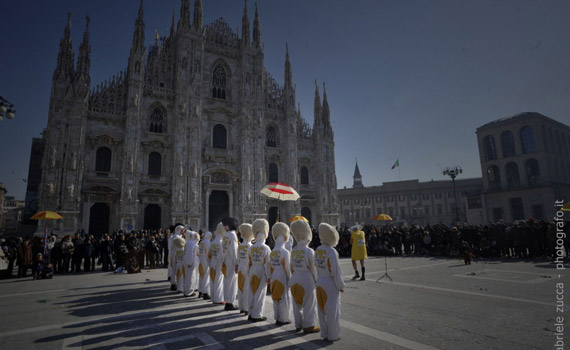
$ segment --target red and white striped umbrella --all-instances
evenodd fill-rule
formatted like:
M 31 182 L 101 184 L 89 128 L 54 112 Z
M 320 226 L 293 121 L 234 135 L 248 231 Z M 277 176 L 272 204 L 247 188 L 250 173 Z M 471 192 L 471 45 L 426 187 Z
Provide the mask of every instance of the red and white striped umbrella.
M 270 183 L 261 189 L 260 193 L 270 198 L 274 198 L 283 201 L 296 200 L 300 198 L 300 197 L 296 190 L 292 187 L 286 184 L 282 183 Z

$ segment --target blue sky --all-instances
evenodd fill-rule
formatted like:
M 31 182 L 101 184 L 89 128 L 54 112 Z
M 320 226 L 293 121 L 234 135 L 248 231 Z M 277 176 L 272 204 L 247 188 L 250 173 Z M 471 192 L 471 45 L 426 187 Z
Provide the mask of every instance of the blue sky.
M 365 187 L 398 180 L 398 170 L 390 169 L 399 158 L 401 179 L 444 179 L 440 169 L 450 165 L 462 165 L 465 177 L 481 177 L 475 129 L 489 121 L 527 111 L 535 111 L 570 125 L 570 22 L 567 17 L 570 12 L 570 2 L 562 0 L 540 1 L 448 0 L 414 1 L 354 0 L 260 0 L 259 8 L 266 67 L 278 82 L 283 83 L 285 43 L 288 43 L 297 98 L 304 118 L 313 123 L 314 81 L 325 82 L 335 137 L 336 170 L 339 188 L 352 185 L 355 157 L 358 161 Z M 72 39 L 76 57 L 85 26 L 85 16 L 90 15 L 91 79 L 93 87 L 126 67 L 139 0 L 46 1 L 4 2 L 0 29 L 0 94 L 17 105 L 16 119 L 0 121 L 0 182 L 4 182 L 9 194 L 23 200 L 32 138 L 38 137 L 47 124 L 51 79 L 56 63 L 58 47 L 67 19 L 67 12 L 72 12 Z M 153 43 L 155 28 L 162 35 L 168 32 L 174 10 L 178 22 L 180 0 L 144 0 L 144 13 L 147 45 Z M 244 3 L 240 0 L 204 0 L 204 22 L 209 23 L 222 16 L 232 28 L 240 29 Z M 253 23 L 254 2 L 250 0 L 247 7 Z

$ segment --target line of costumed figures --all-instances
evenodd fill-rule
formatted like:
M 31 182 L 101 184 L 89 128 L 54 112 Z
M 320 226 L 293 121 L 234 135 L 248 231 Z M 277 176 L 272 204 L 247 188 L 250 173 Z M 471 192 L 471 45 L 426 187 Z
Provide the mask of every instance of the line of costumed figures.
M 318 232 L 322 244 L 315 250 L 308 246 L 312 239 L 312 233 L 308 223 L 301 220 L 295 221 L 289 226 L 281 222 L 275 223 L 271 231 L 276 244 L 273 250 L 265 244 L 269 231 L 269 222 L 264 219 L 257 219 L 252 224 L 246 223 L 239 225 L 239 232 L 243 241 L 239 243 L 237 234 L 238 222 L 233 218 L 225 218 L 218 224 L 213 237 L 211 232 L 206 232 L 202 240 L 197 232 L 187 230 L 183 225 L 177 224 L 168 242 L 169 256 L 168 277 L 172 290 L 182 292 L 187 297 L 196 297 L 224 306 L 225 311 L 240 310 L 252 323 L 268 320 L 264 315 L 264 304 L 268 284 L 273 302 L 274 318 L 278 326 L 291 323 L 290 313 L 292 307 L 295 329 L 306 334 L 319 332 L 323 339 L 333 341 L 339 339 L 341 294 L 345 286 L 340 267 L 338 253 L 334 248 L 338 243 L 339 235 L 334 227 L 326 223 L 320 223 Z M 293 249 L 290 232 L 298 243 Z

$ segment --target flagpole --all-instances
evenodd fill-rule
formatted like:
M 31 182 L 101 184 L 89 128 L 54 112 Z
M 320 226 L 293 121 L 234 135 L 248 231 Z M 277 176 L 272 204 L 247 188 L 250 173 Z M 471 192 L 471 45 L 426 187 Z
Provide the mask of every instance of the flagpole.
M 399 179 L 400 182 L 401 180 L 401 176 L 399 163 L 398 165 Z

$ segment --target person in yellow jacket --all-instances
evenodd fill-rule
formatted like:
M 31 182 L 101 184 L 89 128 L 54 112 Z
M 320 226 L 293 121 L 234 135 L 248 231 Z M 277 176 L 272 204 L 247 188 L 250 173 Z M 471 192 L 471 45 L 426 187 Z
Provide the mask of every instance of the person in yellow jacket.
M 350 242 L 352 247 L 351 254 L 352 265 L 355 271 L 355 276 L 351 279 L 355 280 L 359 278 L 363 281 L 365 278 L 365 273 L 364 260 L 368 258 L 367 253 L 365 234 L 362 230 L 362 226 L 357 224 L 350 228 L 351 234 Z M 359 275 L 356 262 L 359 259 L 362 272 L 362 276 Z

